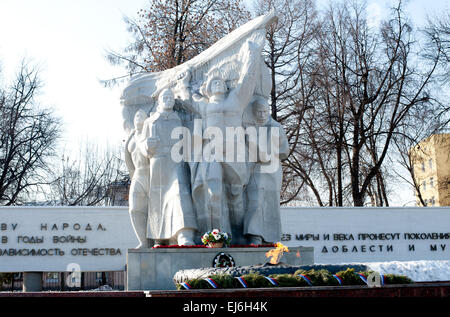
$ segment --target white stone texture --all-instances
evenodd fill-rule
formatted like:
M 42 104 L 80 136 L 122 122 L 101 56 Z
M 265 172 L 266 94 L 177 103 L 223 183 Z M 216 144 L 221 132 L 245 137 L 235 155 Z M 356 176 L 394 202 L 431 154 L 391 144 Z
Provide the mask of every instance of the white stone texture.
M 282 207 L 281 212 L 283 238 L 282 243 L 288 246 L 300 245 L 315 247 L 315 262 L 325 264 L 379 262 L 433 260 L 450 260 L 450 232 L 447 227 L 450 222 L 450 207 L 380 207 L 376 208 L 362 207 L 342 207 L 338 208 L 328 207 Z M 319 240 L 314 240 L 311 236 L 317 236 Z M 288 234 L 290 241 L 283 241 L 288 238 Z M 324 239 L 327 234 L 329 239 Z
M 180 230 L 190 229 L 195 230 L 197 226 L 190 193 L 190 187 L 187 172 L 188 165 L 184 162 L 175 162 L 171 157 L 171 149 L 176 141 L 170 137 L 173 129 L 181 126 L 181 120 L 178 114 L 173 110 L 174 100 L 172 92 L 166 88 L 160 95 L 157 111 L 151 114 L 144 122 L 142 143 L 144 152 L 149 158 L 149 186 L 147 232 L 147 238 L 154 240 L 165 240 L 174 239 Z
M 244 129 L 244 120 L 252 125 L 274 128 L 281 137 L 282 147 L 287 145 L 286 137 L 282 127 L 271 119 L 257 124 L 251 106 L 255 98 L 263 99 L 266 106 L 271 88 L 269 72 L 262 58 L 262 52 L 265 42 L 266 28 L 277 18 L 273 12 L 255 19 L 237 29 L 188 62 L 163 72 L 142 75 L 132 79 L 122 94 L 124 127 L 126 131 L 138 129 L 132 119 L 138 109 L 150 114 L 144 124 L 141 143 L 143 148 L 142 153 L 149 158 L 149 182 L 141 186 L 132 186 L 130 196 L 135 200 L 130 206 L 130 213 L 136 233 L 140 237 L 144 236 L 142 222 L 147 221 L 146 236 L 156 243 L 172 240 L 181 229 L 197 233 L 194 239 L 198 242 L 202 233 L 216 228 L 232 234 L 234 243 L 244 244 L 256 237 L 267 242 L 276 242 L 280 239 L 279 194 L 281 186 L 281 171 L 279 159 L 269 161 L 276 168 L 262 176 L 260 168 L 264 169 L 262 162 L 239 161 L 236 157 L 228 157 L 230 145 L 233 149 L 246 142 L 228 138 L 229 129 Z M 175 163 L 170 150 L 180 140 L 172 138 L 172 132 L 183 127 L 189 130 L 187 144 L 200 144 L 200 160 L 195 150 L 185 155 L 183 163 Z M 148 185 L 148 219 L 139 216 L 146 205 L 141 189 Z M 167 103 L 162 99 L 171 92 L 175 95 Z M 192 244 L 189 238 L 179 238 L 182 243 Z M 285 158 L 288 151 L 284 147 L 279 157 Z M 145 247 L 147 242 L 140 238 L 139 247 Z M 258 148 L 259 154 L 268 157 L 268 153 Z M 244 191 L 251 178 L 250 190 Z M 250 200 L 258 202 L 251 206 Z M 196 120 L 201 122 L 197 127 Z M 253 210 L 248 214 L 249 207 Z M 244 152 L 250 151 L 245 147 Z
M 127 257 L 127 290 L 166 290 L 175 289 L 173 278 L 177 272 L 184 269 L 203 268 L 212 267 L 214 258 L 219 252 L 224 252 L 232 256 L 235 262 L 236 266 L 243 266 L 263 264 L 268 261 L 265 255 L 271 248 L 268 247 L 264 248 L 198 248 L 172 249 L 168 248 L 152 249 L 129 250 Z M 294 248 L 288 253 L 284 253 L 281 262 L 291 265 L 308 265 L 313 264 L 314 253 L 312 248 L 297 247 L 299 248 Z
M 82 271 L 121 271 L 125 269 L 127 250 L 136 246 L 138 242 L 132 228 L 127 209 L 123 207 L 0 207 L 0 235 L 1 239 L 0 248 L 0 272 L 70 272 L 77 268 Z
M 283 236 L 290 234 L 292 239 L 281 243 L 291 248 L 301 245 L 307 247 L 314 247 L 314 263 L 331 264 L 338 264 L 378 262 L 380 271 L 385 266 L 387 274 L 397 267 L 396 272 L 417 272 L 410 276 L 416 280 L 429 279 L 433 280 L 440 279 L 448 280 L 450 253 L 449 239 L 425 239 L 407 240 L 403 238 L 405 233 L 449 233 L 448 228 L 450 221 L 450 207 L 358 208 L 313 208 L 281 207 L 281 224 Z M 49 272 L 72 271 L 73 263 L 78 264 L 83 271 L 119 271 L 125 269 L 127 250 L 135 247 L 138 243 L 126 207 L 0 207 L 0 251 L 0 272 Z M 357 240 L 358 233 L 399 233 L 401 240 Z M 393 245 L 393 252 L 370 252 L 369 245 Z M 356 240 L 341 241 L 332 239 L 334 234 L 353 234 Z M 52 255 L 24 255 L 31 250 L 44 250 L 53 249 Z M 320 234 L 320 240 L 304 239 L 296 239 L 302 234 Z M 120 249 L 121 254 L 109 255 L 99 250 L 108 248 Z M 54 237 L 71 237 L 75 239 L 63 242 L 54 242 Z M 8 255 L 10 250 L 29 250 L 21 254 Z M 97 256 L 90 252 L 84 254 L 79 249 L 93 251 L 97 248 Z M 335 253 L 331 250 L 332 246 L 338 246 L 341 250 Z M 64 251 L 64 255 L 54 254 L 56 248 Z M 350 252 L 353 245 L 358 247 L 359 252 Z M 323 234 L 330 234 L 330 240 L 323 240 Z M 322 253 L 323 246 L 327 246 L 329 253 Z M 341 247 L 345 245 L 349 251 L 343 253 Z M 415 251 L 408 251 L 410 245 L 415 245 Z M 365 252 L 361 252 L 361 244 L 366 246 Z M 436 250 L 432 251 L 429 245 L 436 245 Z M 106 230 L 98 230 L 99 223 Z M 37 243 L 37 238 L 43 238 L 43 242 Z M 46 225 L 48 229 L 41 229 L 41 225 Z M 76 251 L 75 255 L 71 254 L 72 249 Z M 439 275 L 440 269 L 445 276 Z M 86 230 L 88 224 L 92 230 Z M 86 241 L 76 239 L 80 237 Z M 377 266 L 372 267 L 378 270 Z

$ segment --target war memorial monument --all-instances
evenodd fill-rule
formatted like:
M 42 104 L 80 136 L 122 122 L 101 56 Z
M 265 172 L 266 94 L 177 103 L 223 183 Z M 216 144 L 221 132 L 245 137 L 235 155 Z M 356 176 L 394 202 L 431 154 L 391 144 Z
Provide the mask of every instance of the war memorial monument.
M 167 274 L 169 278 L 180 269 L 208 267 L 218 251 L 190 248 L 166 249 L 161 247 L 165 245 L 191 246 L 200 244 L 203 233 L 216 229 L 229 234 L 234 245 L 266 245 L 281 241 L 280 195 L 282 176 L 280 161 L 288 157 L 289 147 L 283 127 L 269 116 L 269 94 L 271 90 L 271 80 L 262 56 L 267 27 L 276 20 L 276 15 L 272 12 L 255 19 L 237 29 L 188 62 L 165 71 L 143 75 L 132 79 L 122 95 L 124 126 L 129 135 L 125 148 L 126 161 L 131 177 L 129 208 L 132 224 L 139 241 L 137 248 L 128 251 L 127 265 L 128 289 L 167 288 L 166 284 L 158 282 L 155 278 Z M 229 248 L 227 253 L 244 265 L 261 263 L 268 248 L 255 249 Z M 312 264 L 312 250 L 304 249 L 299 257 L 288 257 L 294 264 Z
M 139 75 L 131 78 L 121 97 L 123 125 L 127 137 L 124 148 L 125 160 L 131 179 L 128 207 L 0 207 L 0 272 L 24 272 L 24 291 L 42 291 L 43 272 L 97 272 L 126 271 L 125 291 L 175 290 L 174 279 L 184 279 L 178 274 L 191 274 L 190 270 L 235 267 L 240 273 L 244 267 L 266 265 L 275 244 L 280 242 L 290 249 L 276 260 L 286 266 L 343 265 L 373 262 L 438 260 L 450 260 L 449 232 L 450 214 L 448 207 L 417 208 L 413 207 L 366 208 L 340 207 L 318 208 L 280 207 L 280 194 L 282 179 L 281 161 L 289 156 L 288 141 L 283 127 L 269 116 L 269 96 L 272 85 L 269 72 L 262 57 L 267 28 L 278 19 L 273 11 L 241 26 L 186 63 L 161 72 Z M 204 247 L 209 236 L 224 235 L 231 246 Z

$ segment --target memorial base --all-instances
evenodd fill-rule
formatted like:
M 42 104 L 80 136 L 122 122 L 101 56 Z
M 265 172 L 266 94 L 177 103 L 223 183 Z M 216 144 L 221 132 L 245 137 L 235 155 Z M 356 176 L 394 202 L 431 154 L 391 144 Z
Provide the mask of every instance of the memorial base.
M 176 272 L 185 269 L 208 268 L 213 266 L 214 261 L 220 253 L 224 253 L 232 258 L 235 266 L 243 266 L 263 264 L 269 261 L 266 257 L 265 253 L 275 248 L 271 247 L 260 247 L 258 248 L 178 248 L 134 249 L 129 249 L 127 253 L 127 290 L 172 290 L 176 288 L 173 279 Z M 289 265 L 310 265 L 314 264 L 314 255 L 312 247 L 291 247 L 289 252 L 285 252 L 280 260 L 282 262 Z

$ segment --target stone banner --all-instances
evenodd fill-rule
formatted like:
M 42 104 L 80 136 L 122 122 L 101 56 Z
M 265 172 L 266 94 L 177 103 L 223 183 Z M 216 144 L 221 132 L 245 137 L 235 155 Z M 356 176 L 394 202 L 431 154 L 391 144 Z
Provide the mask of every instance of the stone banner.
M 422 208 L 309 208 L 281 207 L 282 234 L 280 241 L 289 247 L 314 247 L 314 263 L 338 263 L 421 260 L 450 260 L 450 207 Z M 85 271 L 119 271 L 125 269 L 127 250 L 136 246 L 138 242 L 132 227 L 127 207 L 0 207 L 0 272 L 51 272 L 80 270 Z
M 0 272 L 32 272 L 95 271 L 121 271 L 125 269 L 126 257 L 127 250 L 136 246 L 138 242 L 132 227 L 127 209 L 122 207 L 0 207 Z
M 332 264 L 337 263 L 400 261 L 425 260 L 450 260 L 450 207 L 423 208 L 406 207 L 372 208 L 306 208 L 284 207 L 281 212 L 283 233 L 280 241 L 287 246 L 314 246 L 314 258 L 316 263 Z

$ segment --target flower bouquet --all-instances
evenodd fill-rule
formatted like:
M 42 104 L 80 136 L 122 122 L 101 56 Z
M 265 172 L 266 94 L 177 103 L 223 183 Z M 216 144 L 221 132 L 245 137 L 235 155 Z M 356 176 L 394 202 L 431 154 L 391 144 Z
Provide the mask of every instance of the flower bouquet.
M 214 230 L 206 232 L 202 237 L 202 242 L 206 245 L 213 248 L 221 248 L 225 243 L 225 245 L 229 245 L 231 241 L 231 236 L 225 232 L 222 232 L 218 229 L 214 229 Z

